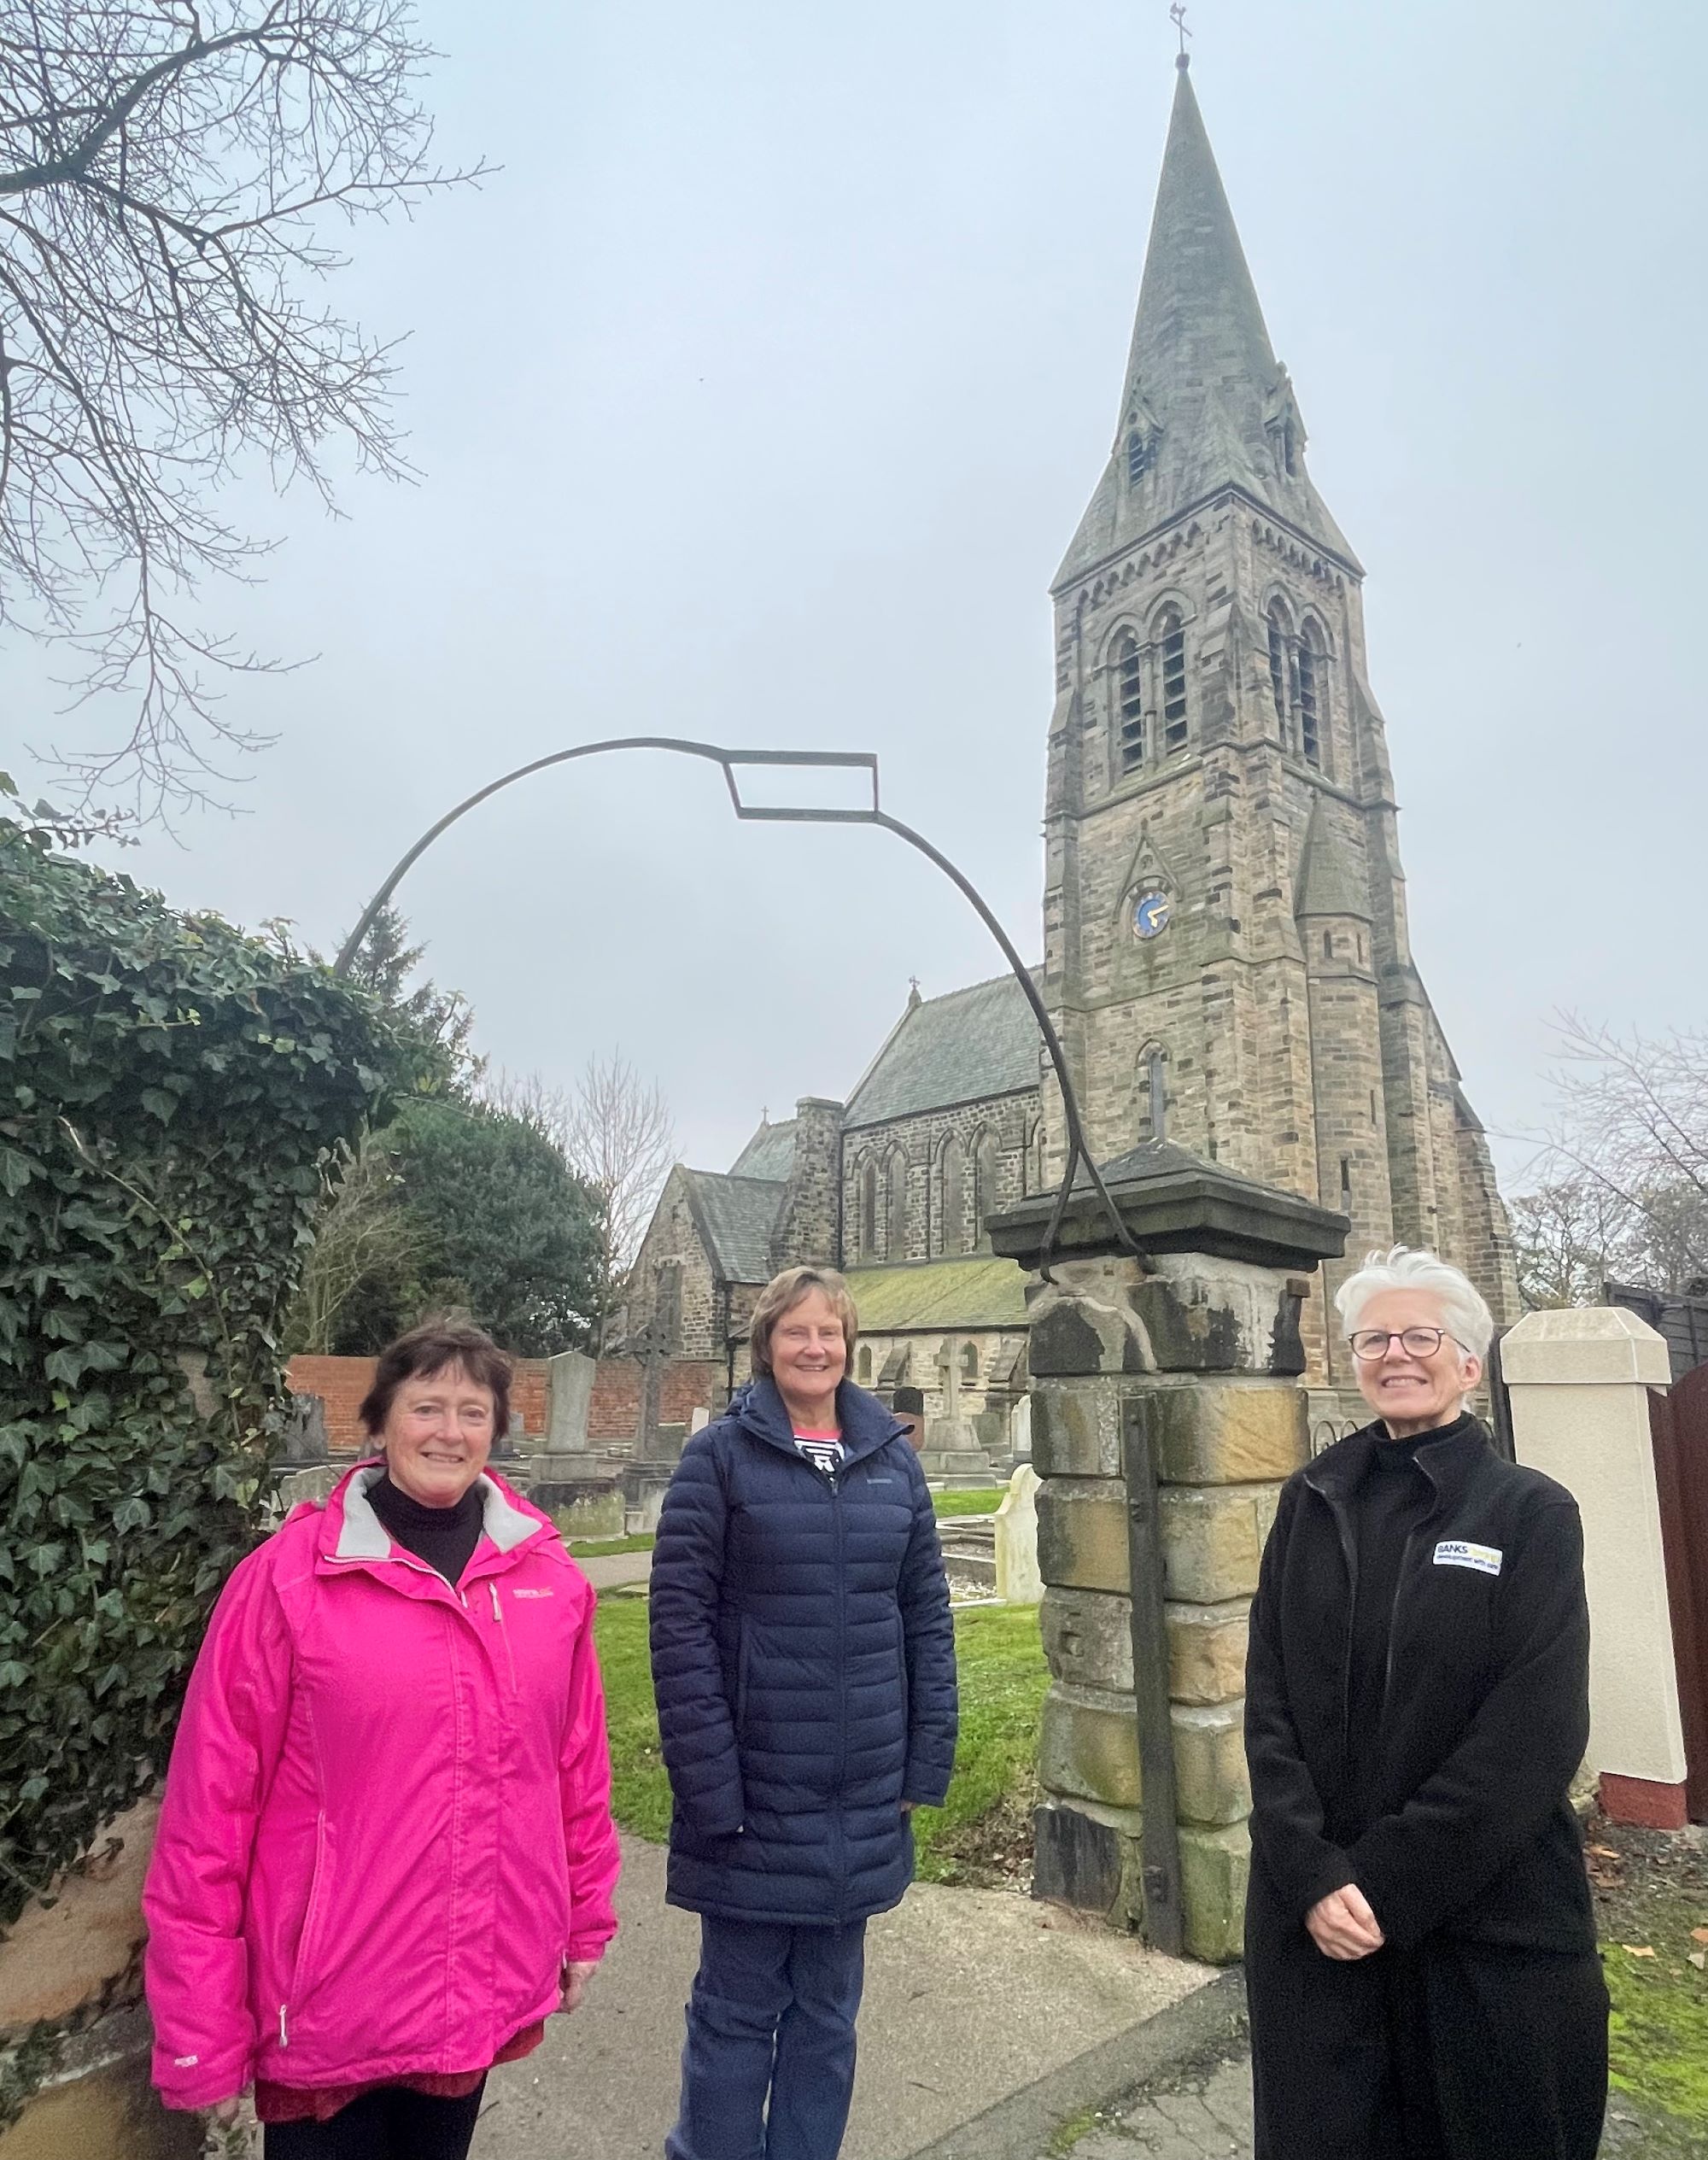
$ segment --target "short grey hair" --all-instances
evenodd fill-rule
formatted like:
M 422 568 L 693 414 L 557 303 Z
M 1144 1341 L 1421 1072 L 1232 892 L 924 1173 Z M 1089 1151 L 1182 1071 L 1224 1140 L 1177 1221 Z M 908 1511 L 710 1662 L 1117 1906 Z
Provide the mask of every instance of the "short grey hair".
M 1485 1361 L 1494 1330 L 1494 1318 L 1483 1297 L 1463 1272 L 1430 1251 L 1395 1245 L 1389 1252 L 1371 1251 L 1362 1266 L 1342 1283 L 1335 1297 L 1344 1336 L 1349 1338 L 1357 1329 L 1365 1305 L 1377 1294 L 1401 1289 L 1426 1292 L 1438 1302 L 1448 1333 L 1480 1361 Z

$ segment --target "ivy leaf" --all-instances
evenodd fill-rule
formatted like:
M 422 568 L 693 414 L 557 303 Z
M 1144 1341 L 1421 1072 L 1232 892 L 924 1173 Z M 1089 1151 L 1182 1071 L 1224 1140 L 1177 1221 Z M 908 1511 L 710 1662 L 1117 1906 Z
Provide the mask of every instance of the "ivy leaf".
M 161 1088 L 150 1087 L 141 1090 L 139 1098 L 141 1104 L 162 1123 L 170 1122 L 178 1109 L 178 1100 L 176 1096 Z

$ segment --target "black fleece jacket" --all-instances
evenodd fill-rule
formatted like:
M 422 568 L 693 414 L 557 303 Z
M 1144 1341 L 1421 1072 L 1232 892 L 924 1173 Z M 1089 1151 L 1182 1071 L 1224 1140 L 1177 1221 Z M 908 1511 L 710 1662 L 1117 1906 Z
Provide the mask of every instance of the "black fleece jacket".
M 1250 1621 L 1246 1728 L 1253 1795 L 1254 1885 L 1298 1921 L 1327 1892 L 1354 1881 L 1370 1900 L 1390 1943 L 1403 1948 L 1439 1929 L 1473 1940 L 1565 1952 L 1594 1948 L 1593 1923 L 1578 1829 L 1566 1793 L 1588 1744 L 1588 1625 L 1578 1511 L 1569 1492 L 1540 1472 L 1504 1461 L 1473 1419 L 1418 1445 L 1414 1459 L 1433 1496 L 1406 1538 L 1389 1613 L 1381 1687 L 1361 1686 L 1359 1730 L 1353 1730 L 1359 1560 L 1356 1497 L 1380 1441 L 1369 1427 L 1337 1443 L 1288 1481 L 1266 1550 Z

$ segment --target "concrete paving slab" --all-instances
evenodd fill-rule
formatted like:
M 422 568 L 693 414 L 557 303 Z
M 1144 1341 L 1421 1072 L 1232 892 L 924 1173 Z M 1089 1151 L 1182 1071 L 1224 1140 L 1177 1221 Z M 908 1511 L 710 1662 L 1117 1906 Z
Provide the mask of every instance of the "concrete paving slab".
M 867 1991 L 861 2023 L 861 2068 L 843 2160 L 911 2160 L 978 2116 L 1087 2058 L 1119 2053 L 1121 2038 L 1216 1980 L 1213 1969 L 1167 1958 L 1073 1917 L 1012 1894 L 917 1885 L 896 1912 L 874 1920 L 869 1934 Z M 627 1838 L 618 1905 L 623 1927 L 581 2013 L 551 2022 L 545 2046 L 527 2061 L 494 2071 L 474 2151 L 476 2160 L 533 2160 L 572 2151 L 578 2160 L 658 2160 L 676 2109 L 682 2009 L 698 1956 L 698 1919 L 664 1906 L 663 1850 Z

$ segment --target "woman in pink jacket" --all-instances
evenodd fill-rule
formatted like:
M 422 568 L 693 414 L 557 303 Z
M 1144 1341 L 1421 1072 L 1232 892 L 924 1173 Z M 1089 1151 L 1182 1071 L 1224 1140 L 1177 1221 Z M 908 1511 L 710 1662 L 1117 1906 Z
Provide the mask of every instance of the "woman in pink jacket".
M 602 1695 L 592 1637 L 593 1594 L 550 1521 L 484 1469 L 494 1434 L 508 1427 L 509 1364 L 487 1338 L 471 1326 L 427 1326 L 383 1353 L 360 1416 L 384 1459 L 354 1468 L 323 1506 L 304 1506 L 235 1571 L 219 1602 L 187 1691 L 145 1894 L 147 1991 L 155 2027 L 155 2081 L 167 2105 L 229 2117 L 251 2087 L 272 2160 L 465 2160 L 488 2068 L 537 2046 L 548 2014 L 574 2009 L 616 1926 L 611 1900 L 618 1868 Z

